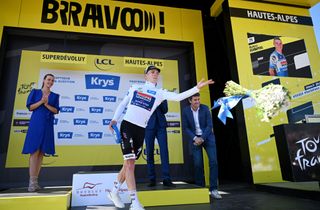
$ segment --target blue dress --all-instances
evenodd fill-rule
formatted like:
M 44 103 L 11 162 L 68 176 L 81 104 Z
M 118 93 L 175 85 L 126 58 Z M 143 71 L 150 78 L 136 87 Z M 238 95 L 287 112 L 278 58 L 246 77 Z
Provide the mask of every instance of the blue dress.
M 42 104 L 36 109 L 32 111 L 32 114 L 30 119 L 29 126 L 23 148 L 22 153 L 25 154 L 32 154 L 38 150 L 42 152 L 47 154 L 54 155 L 55 153 L 54 136 L 54 129 L 53 125 L 54 119 L 54 114 Z M 28 97 L 26 105 L 29 110 L 31 105 L 41 100 L 42 96 L 42 89 L 33 89 L 30 93 Z M 51 92 L 48 98 L 48 104 L 54 107 L 59 111 L 59 95 L 55 93 Z

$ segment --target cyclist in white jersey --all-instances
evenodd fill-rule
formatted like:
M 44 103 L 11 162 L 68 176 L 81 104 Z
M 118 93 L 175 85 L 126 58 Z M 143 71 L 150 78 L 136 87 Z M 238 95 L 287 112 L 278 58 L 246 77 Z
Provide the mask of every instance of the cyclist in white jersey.
M 149 119 L 153 112 L 164 100 L 175 101 L 180 101 L 189 97 L 198 92 L 204 86 L 215 83 L 211 79 L 206 81 L 203 79 L 194 87 L 184 92 L 180 93 L 169 92 L 169 91 L 157 88 L 156 85 L 159 77 L 160 69 L 154 66 L 148 66 L 145 70 L 145 77 L 146 81 L 144 85 L 133 85 L 129 90 L 127 94 L 118 106 L 116 110 L 113 118 L 109 125 L 109 129 L 113 132 L 113 130 L 111 126 L 116 124 L 126 107 L 127 109 L 120 127 L 120 131 L 122 139 L 121 147 L 124 159 L 124 163 L 115 182 L 112 190 L 108 195 L 109 199 L 119 208 L 124 208 L 124 205 L 118 194 L 121 184 L 126 181 L 132 202 L 129 210 L 144 210 L 143 206 L 139 202 L 136 191 L 136 185 L 134 173 L 135 165 L 135 160 L 138 159 L 141 153 L 144 139 L 144 132 Z

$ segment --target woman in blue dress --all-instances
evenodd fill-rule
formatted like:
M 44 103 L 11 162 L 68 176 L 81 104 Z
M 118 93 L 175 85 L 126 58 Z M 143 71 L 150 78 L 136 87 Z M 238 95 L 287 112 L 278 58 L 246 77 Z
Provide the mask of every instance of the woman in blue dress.
M 30 93 L 27 100 L 26 106 L 32 113 L 30 120 L 29 126 L 24 145 L 22 153 L 25 154 L 30 154 L 29 165 L 29 175 L 30 175 L 28 191 L 33 192 L 38 190 L 41 188 L 38 184 L 38 176 L 40 171 L 43 158 L 44 154 L 53 155 L 55 154 L 54 136 L 54 129 L 53 125 L 54 119 L 54 114 L 57 114 L 59 111 L 59 95 L 51 91 L 50 89 L 54 83 L 54 76 L 51 74 L 46 74 L 44 77 L 42 87 L 41 89 L 33 89 Z

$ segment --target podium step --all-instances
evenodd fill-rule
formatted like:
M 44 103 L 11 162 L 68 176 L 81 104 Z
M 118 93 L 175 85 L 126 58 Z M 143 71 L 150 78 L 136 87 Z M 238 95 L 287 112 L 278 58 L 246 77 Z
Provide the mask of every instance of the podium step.
M 62 188 L 58 187 L 46 188 L 34 193 L 27 192 L 26 188 L 11 189 L 0 192 L 0 209 L 3 210 L 61 210 L 65 210 L 69 209 L 70 205 L 71 193 L 71 187 L 64 187 Z
M 180 205 L 193 204 L 210 203 L 209 192 L 208 194 L 208 189 L 185 183 L 181 182 L 175 182 L 177 188 L 170 188 L 166 187 L 159 183 L 156 187 L 148 187 L 145 185 L 138 185 L 138 195 L 141 202 L 145 207 L 152 206 Z

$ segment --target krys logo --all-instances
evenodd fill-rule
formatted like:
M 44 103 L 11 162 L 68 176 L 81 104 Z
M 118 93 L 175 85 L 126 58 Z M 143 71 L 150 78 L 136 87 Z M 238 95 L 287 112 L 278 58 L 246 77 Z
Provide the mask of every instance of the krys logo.
M 89 112 L 92 113 L 103 113 L 103 107 L 89 107 Z
M 75 95 L 75 101 L 88 101 L 89 100 L 89 96 L 87 95 Z
M 75 108 L 76 107 L 70 106 L 61 106 L 60 108 L 60 112 L 71 113 L 73 113 Z
M 96 58 L 94 61 L 95 66 L 99 69 L 102 70 L 108 70 L 112 68 L 115 64 L 113 64 L 111 59 L 108 59 Z
M 118 76 L 108 75 L 104 75 L 88 74 L 90 75 L 85 75 L 86 89 L 106 89 L 117 90 L 119 89 L 120 77 Z
M 106 102 L 116 102 L 116 96 L 103 96 L 103 101 Z
M 102 138 L 102 134 L 104 133 L 101 132 L 89 132 L 88 134 L 88 138 L 91 139 L 101 139 Z
M 61 139 L 71 139 L 73 135 L 73 132 L 58 132 L 58 138 Z
M 112 119 L 103 119 L 103 125 L 109 125 Z
M 135 8 L 124 7 L 95 4 L 90 3 L 86 4 L 81 4 L 75 1 L 70 1 L 44 0 L 43 2 L 41 20 L 42 23 L 52 24 L 59 22 L 63 25 L 87 27 L 89 22 L 95 28 L 103 28 L 111 30 L 116 30 L 120 28 L 127 31 L 132 31 L 139 32 L 144 31 L 159 30 L 160 34 L 165 34 L 164 17 L 164 12 L 160 11 L 158 14 Z
M 75 126 L 76 125 L 87 125 L 88 123 L 88 119 L 80 118 L 76 118 L 73 120 Z

